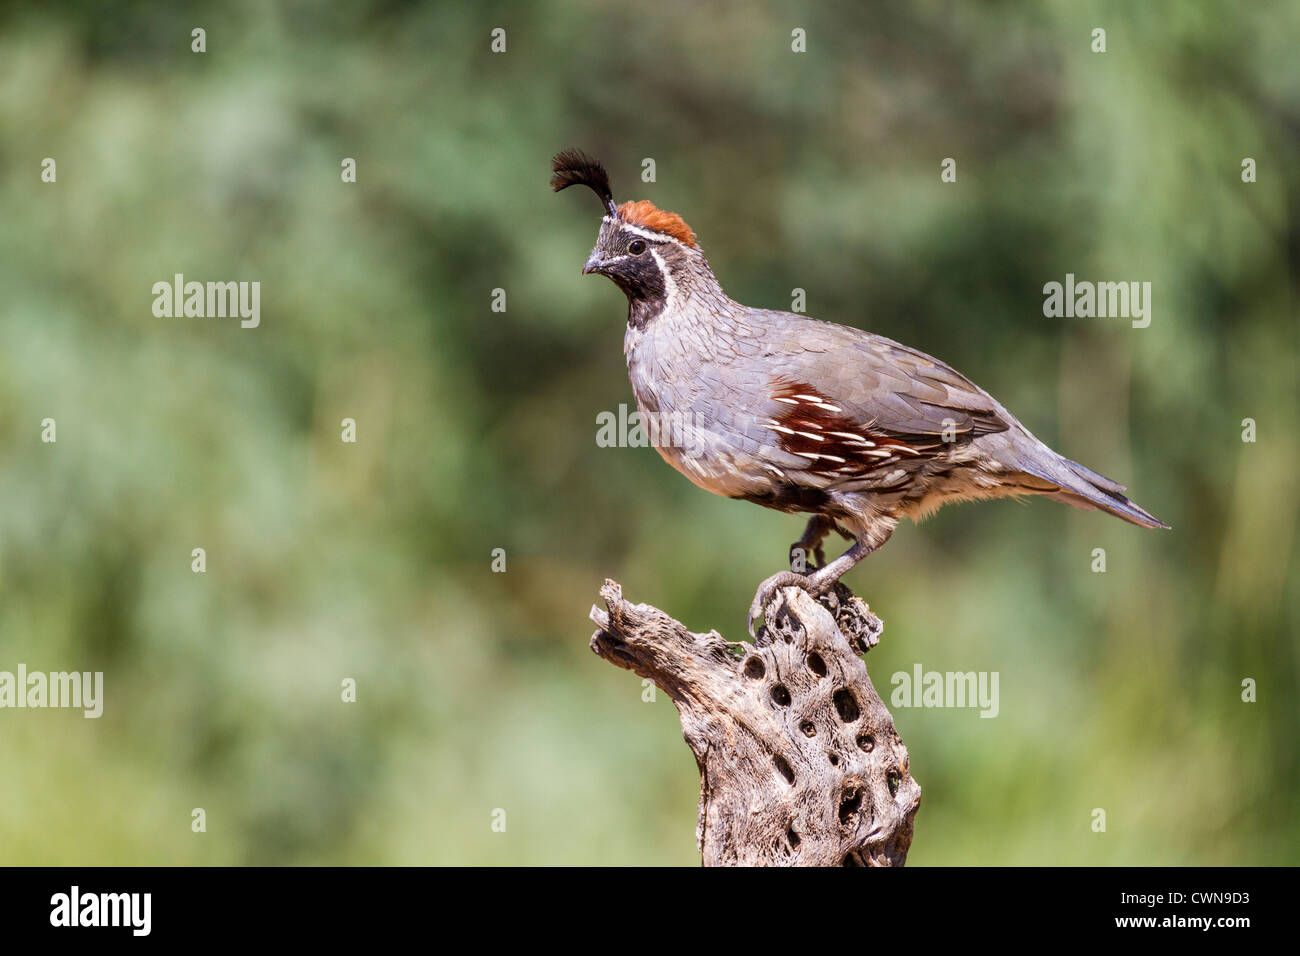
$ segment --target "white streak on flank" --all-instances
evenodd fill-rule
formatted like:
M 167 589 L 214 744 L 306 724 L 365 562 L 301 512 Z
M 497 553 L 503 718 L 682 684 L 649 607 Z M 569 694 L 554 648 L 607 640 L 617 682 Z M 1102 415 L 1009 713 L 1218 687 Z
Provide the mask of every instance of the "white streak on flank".
M 875 443 L 864 438 L 863 436 L 852 433 L 842 432 L 829 432 L 829 434 L 835 437 L 843 438 L 868 447 L 875 447 Z
M 823 459 L 842 464 L 846 463 L 846 459 L 831 455 L 818 453 L 804 452 L 794 452 L 794 454 L 814 460 Z
M 795 434 L 822 442 L 826 440 L 823 436 L 818 435 L 814 433 L 800 431 Z
M 794 405 L 799 405 L 798 401 L 794 399 L 781 397 L 776 397 L 775 400 L 781 402 Z
M 841 412 L 841 408 L 830 403 L 820 396 L 816 395 L 798 394 L 793 398 L 808 402 L 819 408 L 835 412 Z
M 792 435 L 796 434 L 793 430 L 773 423 L 774 424 L 765 424 L 762 426 L 788 435 Z

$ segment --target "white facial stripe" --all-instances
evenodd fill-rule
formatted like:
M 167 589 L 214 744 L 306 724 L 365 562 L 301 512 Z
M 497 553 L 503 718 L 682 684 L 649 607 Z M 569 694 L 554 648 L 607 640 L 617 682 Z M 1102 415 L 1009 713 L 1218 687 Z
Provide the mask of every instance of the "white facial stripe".
M 671 242 L 690 253 L 699 251 L 688 246 L 671 236 L 665 234 L 647 230 L 613 217 L 605 216 L 602 221 L 615 223 L 624 229 L 649 240 Z
M 677 289 L 675 281 L 662 256 L 654 249 L 650 247 L 649 251 L 656 263 L 664 280 L 665 288 L 665 310 L 674 309 L 677 295 Z

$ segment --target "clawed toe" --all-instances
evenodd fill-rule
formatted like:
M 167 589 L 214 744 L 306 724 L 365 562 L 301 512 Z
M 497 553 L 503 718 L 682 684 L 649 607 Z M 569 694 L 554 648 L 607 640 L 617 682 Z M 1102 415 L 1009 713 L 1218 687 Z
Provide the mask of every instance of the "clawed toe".
M 831 591 L 842 576 L 862 559 L 887 539 L 887 534 L 884 539 L 873 542 L 866 538 L 858 539 L 845 553 L 828 564 L 808 570 L 808 574 L 799 574 L 792 571 L 783 571 L 768 578 L 758 588 L 748 614 L 747 629 L 751 639 L 756 639 L 754 620 L 765 616 L 767 606 L 780 588 L 794 586 L 799 587 L 815 597 L 819 597 Z M 848 536 L 835 522 L 818 515 L 811 520 L 803 538 L 794 546 L 809 545 L 820 551 L 820 541 L 830 529 Z
M 751 639 L 756 639 L 754 620 L 763 618 L 767 607 L 780 589 L 785 587 L 796 586 L 816 595 L 818 589 L 818 583 L 815 578 L 784 570 L 772 576 L 761 583 L 752 601 L 747 620 L 747 628 Z

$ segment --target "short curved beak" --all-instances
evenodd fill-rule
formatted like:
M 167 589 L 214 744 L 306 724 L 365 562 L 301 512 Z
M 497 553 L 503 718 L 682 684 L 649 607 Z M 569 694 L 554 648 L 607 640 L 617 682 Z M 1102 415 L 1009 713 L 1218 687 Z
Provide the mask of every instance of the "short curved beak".
M 594 252 L 589 256 L 581 270 L 581 274 L 584 275 L 601 272 L 603 264 L 603 260 Z

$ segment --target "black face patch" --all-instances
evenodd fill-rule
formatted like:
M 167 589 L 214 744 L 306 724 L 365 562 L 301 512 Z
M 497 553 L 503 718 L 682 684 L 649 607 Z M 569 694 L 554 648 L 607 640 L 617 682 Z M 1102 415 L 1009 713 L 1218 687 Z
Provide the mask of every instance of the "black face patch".
M 661 269 L 650 252 L 647 251 L 638 256 L 630 256 L 610 263 L 607 274 L 624 292 L 630 298 L 640 298 L 644 299 L 663 298 L 666 293 L 664 280 Z
M 666 306 L 668 278 L 663 269 L 673 268 L 675 245 L 671 240 L 656 238 L 628 228 L 625 224 L 607 217 L 603 222 L 592 256 L 602 262 L 599 272 L 609 278 L 624 292 L 628 300 L 628 322 L 631 327 L 641 329 L 660 314 Z
M 607 237 L 598 249 L 608 259 L 608 265 L 601 271 L 626 294 L 629 304 L 628 323 L 635 328 L 642 328 L 662 311 L 666 303 L 666 281 L 662 270 L 652 250 L 663 244 L 622 229 Z
M 609 276 L 625 293 L 629 302 L 628 323 L 636 328 L 642 328 L 662 311 L 666 303 L 666 286 L 662 270 L 648 251 L 638 256 L 621 260 L 613 264 Z

